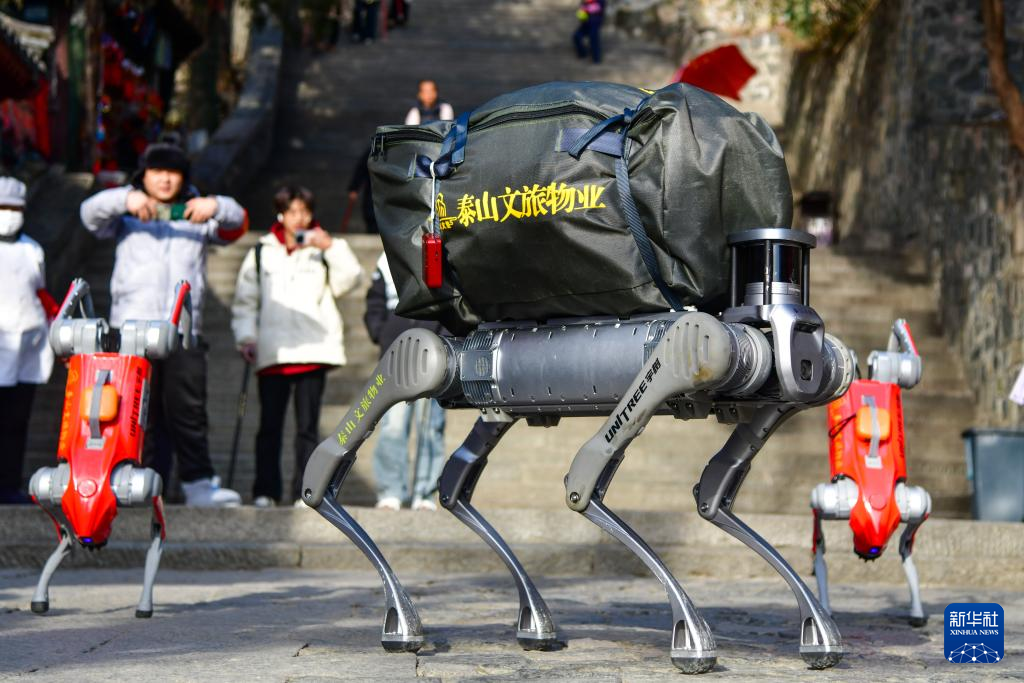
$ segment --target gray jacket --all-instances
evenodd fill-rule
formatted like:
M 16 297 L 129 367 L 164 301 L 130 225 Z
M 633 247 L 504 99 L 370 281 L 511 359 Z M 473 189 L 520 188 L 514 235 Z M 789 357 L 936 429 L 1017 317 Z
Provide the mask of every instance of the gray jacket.
M 143 222 L 126 212 L 126 199 L 133 187 L 126 186 L 102 191 L 83 202 L 80 209 L 81 220 L 86 228 L 101 239 L 117 238 L 115 262 L 111 283 L 112 306 L 110 324 L 118 328 L 127 320 L 161 319 L 167 317 L 173 304 L 175 283 L 185 278 L 191 283 L 194 314 L 193 331 L 201 333 L 208 244 L 227 244 L 241 237 L 248 229 L 248 214 L 233 198 L 216 195 L 218 206 L 215 216 L 205 223 L 198 224 L 185 220 L 158 220 Z

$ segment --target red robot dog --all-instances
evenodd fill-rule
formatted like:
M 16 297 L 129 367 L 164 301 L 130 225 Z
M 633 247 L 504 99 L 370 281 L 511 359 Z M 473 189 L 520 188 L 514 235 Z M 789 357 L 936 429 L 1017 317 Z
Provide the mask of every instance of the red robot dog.
M 152 615 L 152 592 L 165 538 L 161 475 L 140 465 L 151 382 L 151 360 L 165 358 L 180 345 L 188 349 L 192 344 L 190 284 L 186 281 L 178 283 L 169 320 L 125 322 L 119 331 L 110 329 L 106 320 L 96 318 L 87 282 L 77 278 L 72 284 L 48 333 L 51 346 L 58 357 L 68 359 L 68 375 L 57 454 L 58 466 L 40 468 L 29 481 L 32 498 L 54 521 L 60 542 L 45 564 L 31 603 L 32 612 L 42 614 L 49 610 L 48 590 L 51 577 L 71 549 L 74 539 L 85 549 L 96 550 L 107 544 L 118 508 L 152 504 L 152 538 L 146 557 L 143 590 L 135 615 L 145 619 Z M 76 308 L 82 316 L 75 318 Z
M 931 513 L 931 498 L 923 488 L 907 485 L 904 425 L 900 389 L 911 389 L 921 380 L 921 362 L 906 322 L 901 319 L 894 322 L 887 351 L 873 351 L 869 357 L 869 379 L 856 379 L 846 394 L 828 406 L 830 446 L 831 483 L 819 484 L 812 492 L 811 501 L 814 517 L 813 549 L 815 574 L 822 606 L 830 612 L 824 539 L 821 523 L 822 519 L 848 519 L 853 532 L 855 553 L 865 561 L 879 558 L 901 521 L 907 525 L 900 538 L 899 549 L 911 596 L 910 624 L 923 627 L 927 620 L 921 605 L 918 576 L 911 557 L 916 531 Z

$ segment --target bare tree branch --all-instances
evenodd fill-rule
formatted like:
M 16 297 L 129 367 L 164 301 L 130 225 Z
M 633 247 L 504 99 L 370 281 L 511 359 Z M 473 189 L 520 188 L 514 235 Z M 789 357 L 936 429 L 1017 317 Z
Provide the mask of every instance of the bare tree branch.
M 989 71 L 993 88 L 997 94 L 1006 113 L 1011 142 L 1024 154 L 1024 100 L 1019 89 L 1010 76 L 1006 56 L 1006 44 L 1004 26 L 1004 9 L 1003 0 L 982 0 L 982 5 L 985 28 L 985 42 L 988 55 Z

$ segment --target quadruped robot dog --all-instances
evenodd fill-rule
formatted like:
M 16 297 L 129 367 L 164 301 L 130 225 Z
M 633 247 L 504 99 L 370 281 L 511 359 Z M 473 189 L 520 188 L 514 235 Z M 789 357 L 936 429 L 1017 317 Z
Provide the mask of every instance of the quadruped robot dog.
M 471 503 L 474 488 L 496 443 L 520 420 L 532 426 L 554 426 L 564 417 L 606 415 L 604 425 L 578 452 L 565 479 L 567 505 L 608 532 L 633 552 L 664 585 L 672 608 L 671 659 L 684 673 L 708 672 L 716 663 L 716 641 L 704 619 L 655 551 L 602 501 L 630 444 L 655 415 L 668 415 L 681 420 L 715 418 L 736 425 L 722 449 L 711 458 L 693 492 L 700 515 L 746 544 L 780 573 L 795 595 L 800 611 L 799 650 L 812 669 L 836 665 L 844 649 L 836 624 L 793 569 L 773 547 L 731 511 L 753 459 L 776 429 L 799 410 L 833 401 L 844 394 L 852 381 L 855 362 L 848 348 L 829 334 L 809 302 L 809 255 L 814 237 L 789 229 L 760 229 L 731 234 L 731 304 L 717 317 L 704 312 L 676 311 L 622 318 L 607 317 L 483 324 L 463 338 L 443 338 L 421 329 L 405 333 L 388 349 L 362 394 L 331 435 L 314 452 L 304 473 L 303 500 L 353 541 L 378 570 L 386 593 L 381 645 L 388 651 L 416 651 L 423 643 L 423 628 L 412 602 L 373 540 L 340 505 L 337 497 L 359 449 L 385 412 L 398 402 L 433 396 L 448 408 L 474 408 L 482 411 L 470 434 L 445 464 L 440 482 L 440 503 L 479 535 L 505 562 L 518 588 L 517 641 L 526 649 L 551 649 L 556 643 L 556 627 L 543 598 L 508 545 Z
M 118 508 L 152 504 L 151 542 L 147 552 L 142 594 L 134 615 L 147 619 L 153 612 L 152 593 L 166 533 L 160 474 L 142 466 L 140 459 L 147 416 L 152 360 L 166 357 L 181 345 L 191 347 L 191 299 L 189 282 L 183 281 L 176 286 L 175 301 L 169 319 L 154 321 L 126 321 L 117 333 L 95 315 L 88 285 L 83 279 L 74 280 L 51 327 L 49 339 L 57 357 L 68 359 L 68 376 L 57 455 L 60 464 L 39 469 L 29 481 L 33 500 L 53 519 L 60 540 L 44 567 L 31 603 L 31 611 L 42 614 L 49 610 L 49 583 L 54 572 L 76 542 L 92 552 L 107 544 Z
M 911 602 L 909 621 L 912 626 L 924 626 L 927 620 L 921 603 L 918 576 L 911 556 L 916 533 L 931 512 L 931 498 L 924 488 L 906 485 L 907 474 L 901 389 L 912 389 L 921 379 L 921 362 L 906 321 L 895 320 L 886 351 L 873 351 L 868 358 L 869 379 L 856 379 L 842 398 L 830 404 L 828 412 L 831 482 L 817 485 L 810 495 L 814 521 L 813 541 L 814 569 L 822 605 L 830 610 L 822 520 L 848 519 L 853 533 L 855 554 L 866 561 L 878 559 L 901 522 L 906 525 L 899 542 L 899 551 L 909 587 Z

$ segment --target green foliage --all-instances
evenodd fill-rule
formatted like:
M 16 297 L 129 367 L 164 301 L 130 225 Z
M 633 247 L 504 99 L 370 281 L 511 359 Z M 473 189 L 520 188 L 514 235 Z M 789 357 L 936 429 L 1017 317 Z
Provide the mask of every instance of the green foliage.
M 323 27 L 331 11 L 339 6 L 338 0 L 237 0 L 242 4 L 251 8 L 254 12 L 254 16 L 258 21 L 262 16 L 261 7 L 265 7 L 269 14 L 275 18 L 284 31 L 289 40 L 296 41 L 301 33 L 301 24 L 303 20 L 307 21 L 313 26 L 317 28 Z
M 828 50 L 839 50 L 853 38 L 878 4 L 880 0 L 768 0 L 772 10 L 782 23 L 789 27 L 798 39 L 806 43 L 809 47 Z

